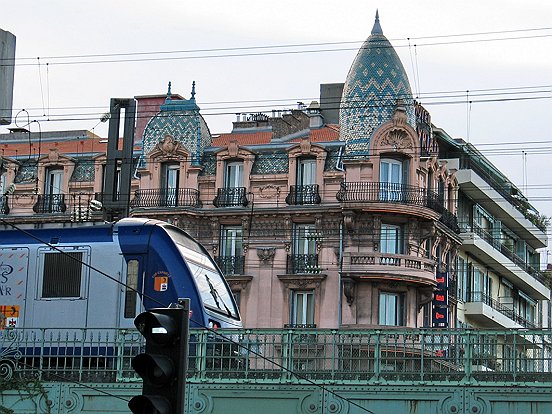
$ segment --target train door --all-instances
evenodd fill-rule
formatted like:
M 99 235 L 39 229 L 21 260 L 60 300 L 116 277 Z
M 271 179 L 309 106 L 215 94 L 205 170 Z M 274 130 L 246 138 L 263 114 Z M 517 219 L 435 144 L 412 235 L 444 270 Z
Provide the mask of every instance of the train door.
M 0 248 L 0 330 L 11 328 L 23 327 L 25 311 L 24 307 L 26 294 L 26 289 L 28 277 L 29 251 L 28 247 L 20 247 L 16 248 Z
M 123 273 L 121 289 L 119 316 L 120 321 L 119 326 L 133 326 L 133 319 L 141 312 L 145 310 L 141 299 L 144 291 L 144 256 L 126 256 L 123 260 Z
M 90 269 L 89 267 L 91 251 L 89 246 L 61 246 L 55 249 L 44 247 L 38 249 L 34 298 L 31 319 L 26 321 L 26 326 L 39 327 L 54 327 L 58 328 L 75 327 L 82 327 L 87 325 L 86 319 L 88 311 Z

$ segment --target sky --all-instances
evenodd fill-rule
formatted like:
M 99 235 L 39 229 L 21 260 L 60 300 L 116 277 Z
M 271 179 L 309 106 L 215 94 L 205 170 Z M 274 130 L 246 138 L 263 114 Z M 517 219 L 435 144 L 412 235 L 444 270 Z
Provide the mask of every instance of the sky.
M 433 123 L 451 135 L 473 143 L 528 196 L 529 200 L 543 215 L 552 216 L 552 4 L 547 0 L 424 1 L 320 0 L 239 1 L 209 0 L 165 1 L 50 0 L 20 1 L 0 0 L 0 28 L 17 36 L 13 115 L 26 108 L 17 118 L 17 124 L 23 126 L 31 119 L 31 131 L 89 129 L 102 136 L 107 136 L 107 125 L 98 120 L 109 109 L 109 99 L 166 93 L 168 81 L 172 81 L 172 92 L 189 98 L 192 80 L 196 82 L 196 99 L 212 133 L 229 132 L 236 113 L 288 108 L 318 99 L 320 83 L 343 82 L 360 45 L 369 35 L 378 9 L 383 32 L 394 46 L 409 76 L 412 91 L 431 113 Z M 0 133 L 8 132 L 6 127 L 0 127 Z

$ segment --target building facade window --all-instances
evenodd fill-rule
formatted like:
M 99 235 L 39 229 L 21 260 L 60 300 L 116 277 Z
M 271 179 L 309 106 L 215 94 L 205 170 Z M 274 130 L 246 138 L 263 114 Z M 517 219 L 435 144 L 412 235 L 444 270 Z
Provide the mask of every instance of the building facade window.
M 243 186 L 243 172 L 244 170 L 242 161 L 231 161 L 226 163 L 224 183 L 226 189 L 233 188 L 238 188 Z
M 314 319 L 315 305 L 314 300 L 315 298 L 314 291 L 291 291 L 290 325 L 298 327 L 314 327 Z
M 316 160 L 311 158 L 307 158 L 303 159 L 299 159 L 297 165 L 297 186 L 305 186 L 312 185 L 316 183 Z
M 241 226 L 229 225 L 221 226 L 220 249 L 220 255 L 217 259 L 219 266 L 224 274 L 243 274 L 244 272 L 243 232 Z
M 400 293 L 380 292 L 379 297 L 379 325 L 392 326 L 404 326 L 404 313 L 405 309 L 404 304 L 404 295 Z
M 386 254 L 403 254 L 403 234 L 402 227 L 399 225 L 390 224 L 386 223 L 381 223 L 380 242 L 380 252 Z
M 319 273 L 317 248 L 316 245 L 316 235 L 315 224 L 296 223 L 294 226 L 293 233 L 292 254 L 288 256 L 287 271 L 288 274 Z
M 403 194 L 403 184 L 404 180 L 403 175 L 403 162 L 393 159 L 382 159 L 380 163 L 380 197 L 381 201 L 401 201 Z
M 178 196 L 180 168 L 179 164 L 173 163 L 167 163 L 163 165 L 161 181 L 162 179 L 162 198 L 164 205 L 169 206 L 176 206 L 178 203 Z

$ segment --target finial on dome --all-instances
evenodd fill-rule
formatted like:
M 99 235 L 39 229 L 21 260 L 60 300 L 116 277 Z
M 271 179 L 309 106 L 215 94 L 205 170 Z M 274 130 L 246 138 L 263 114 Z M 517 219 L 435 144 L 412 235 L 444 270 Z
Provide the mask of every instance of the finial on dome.
M 168 101 L 171 100 L 171 83 L 169 80 L 168 85 L 168 87 L 166 100 Z
M 372 35 L 377 34 L 383 35 L 382 29 L 379 20 L 379 12 L 377 8 L 376 12 L 375 21 L 373 28 L 371 32 Z
M 195 81 L 193 81 L 192 84 L 191 98 L 189 99 L 194 100 L 195 100 L 195 93 L 196 95 L 195 88 Z

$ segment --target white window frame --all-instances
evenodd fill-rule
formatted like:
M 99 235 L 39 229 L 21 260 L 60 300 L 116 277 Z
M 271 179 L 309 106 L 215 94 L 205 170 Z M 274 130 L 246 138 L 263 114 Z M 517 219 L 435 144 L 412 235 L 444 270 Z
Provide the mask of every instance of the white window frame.
M 299 291 L 293 290 L 291 294 L 290 321 L 292 325 L 313 325 L 315 320 L 314 314 L 315 312 L 315 293 L 313 290 L 305 291 Z
M 224 178 L 225 188 L 236 188 L 243 187 L 244 164 L 243 161 L 227 161 L 225 167 L 225 176 Z
M 379 301 L 378 324 L 385 326 L 405 326 L 405 314 L 404 316 L 405 308 L 404 299 L 404 294 L 395 292 L 390 292 L 380 291 L 379 296 Z

